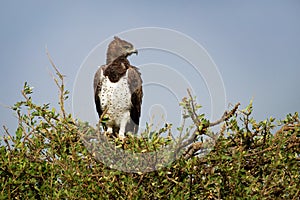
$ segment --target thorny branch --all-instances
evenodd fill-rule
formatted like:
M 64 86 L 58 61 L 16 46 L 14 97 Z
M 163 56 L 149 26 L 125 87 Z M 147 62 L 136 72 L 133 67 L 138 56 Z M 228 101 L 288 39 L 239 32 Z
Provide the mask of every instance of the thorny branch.
M 65 93 L 64 83 L 64 79 L 65 75 L 62 75 L 56 66 L 51 57 L 49 53 L 47 47 L 46 49 L 46 53 L 50 62 L 61 82 L 60 84 L 57 79 L 53 76 L 53 78 L 60 91 L 59 104 L 60 104 L 61 114 L 63 115 L 63 119 L 67 118 L 66 117 L 66 115 L 64 107 L 64 103 L 65 97 L 63 96 L 67 93 Z
M 186 160 L 192 157 L 194 154 L 195 153 L 203 147 L 203 143 L 201 142 L 198 142 L 194 143 L 188 147 L 188 148 L 183 155 L 184 159 L 186 159 Z
M 240 105 L 240 103 L 237 103 L 234 107 L 230 112 L 225 111 L 222 117 L 220 117 L 222 118 L 214 122 L 212 122 L 208 125 L 211 127 L 219 124 L 227 120 L 235 114 L 237 110 Z
M 195 106 L 195 102 L 191 94 L 190 90 L 187 90 L 190 101 L 188 106 L 191 108 L 191 118 L 196 126 L 197 127 L 189 138 L 183 142 L 182 142 L 178 148 L 178 151 L 187 146 L 190 145 L 187 150 L 183 153 L 183 157 L 186 159 L 190 158 L 191 156 L 203 147 L 203 142 L 200 141 L 198 142 L 193 143 L 199 135 L 205 135 L 207 132 L 207 128 L 215 126 L 221 124 L 221 123 L 226 121 L 234 115 L 238 109 L 240 105 L 240 103 L 238 103 L 234 106 L 232 110 L 228 111 L 225 111 L 223 115 L 219 120 L 205 124 L 202 124 L 196 111 Z M 200 127 L 202 128 L 200 130 L 199 126 Z

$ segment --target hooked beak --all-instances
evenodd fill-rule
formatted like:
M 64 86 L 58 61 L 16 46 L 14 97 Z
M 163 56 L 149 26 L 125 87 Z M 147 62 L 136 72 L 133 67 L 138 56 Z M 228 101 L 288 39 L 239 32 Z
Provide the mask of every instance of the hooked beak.
M 130 50 L 129 50 L 127 55 L 130 56 L 128 55 L 134 54 L 138 55 L 138 51 L 134 48 Z
M 137 49 L 134 48 L 131 52 L 131 54 L 136 53 L 134 54 L 138 55 L 138 53 Z

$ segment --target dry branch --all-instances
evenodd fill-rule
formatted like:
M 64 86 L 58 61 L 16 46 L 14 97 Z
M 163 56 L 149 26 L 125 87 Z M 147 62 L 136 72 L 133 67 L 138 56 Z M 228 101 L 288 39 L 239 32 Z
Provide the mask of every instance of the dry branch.
M 61 113 L 64 120 L 66 117 L 66 113 L 64 107 L 65 107 L 64 104 L 65 99 L 64 97 L 65 93 L 64 82 L 64 78 L 65 76 L 61 74 L 57 67 L 56 66 L 49 53 L 47 47 L 46 49 L 46 53 L 50 62 L 61 82 L 62 83 L 58 83 L 58 81 L 53 75 L 53 78 L 55 82 L 59 89 L 60 93 L 59 97 L 59 101 Z
M 235 114 L 237 110 L 240 105 L 240 103 L 237 103 L 232 110 L 228 111 L 225 111 L 222 117 L 218 120 L 214 122 L 210 123 L 206 126 L 203 126 L 202 129 L 200 129 L 198 128 L 201 123 L 200 121 L 196 120 L 197 118 L 197 114 L 194 108 L 194 103 L 192 99 L 191 102 L 191 106 L 193 111 L 192 116 L 193 116 L 192 119 L 197 127 L 191 136 L 179 146 L 178 150 L 180 150 L 185 147 L 189 145 L 190 145 L 183 155 L 184 158 L 187 159 L 189 158 L 195 153 L 199 150 L 201 149 L 203 143 L 201 142 L 192 143 L 196 140 L 196 139 L 198 135 L 205 135 L 207 131 L 207 128 L 210 127 L 214 126 L 226 121 L 227 120 Z M 190 97 L 191 99 L 191 94 L 188 89 L 189 98 Z

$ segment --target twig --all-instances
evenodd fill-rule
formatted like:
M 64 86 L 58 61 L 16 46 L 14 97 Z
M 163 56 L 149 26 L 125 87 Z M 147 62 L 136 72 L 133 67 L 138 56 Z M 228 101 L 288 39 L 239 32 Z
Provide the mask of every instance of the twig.
M 61 112 L 63 116 L 64 120 L 66 117 L 66 115 L 64 107 L 64 78 L 65 76 L 60 73 L 60 72 L 53 61 L 49 53 L 47 47 L 46 49 L 46 53 L 50 62 L 52 66 L 56 72 L 56 73 L 61 81 L 61 84 L 59 84 L 57 79 L 54 76 L 53 78 L 60 91 L 60 96 L 59 101 Z
M 196 110 L 194 106 L 194 100 L 189 89 L 187 89 L 188 95 L 191 101 L 190 105 L 191 105 L 192 110 L 192 114 L 191 117 L 194 123 L 198 126 L 201 122 L 200 122 L 197 113 L 196 115 Z
M 185 147 L 189 145 L 194 142 L 198 135 L 201 135 L 205 133 L 206 129 L 202 129 L 201 132 L 202 133 L 199 133 L 198 128 L 196 128 L 192 135 L 178 147 L 178 150 L 180 150 Z
M 99 121 L 100 123 L 102 121 L 104 117 L 108 110 L 108 108 L 107 106 L 101 115 Z
M 300 125 L 300 124 L 295 124 L 297 125 L 291 124 L 293 125 L 289 124 L 287 124 L 283 126 L 274 134 L 276 138 L 277 137 L 279 137 L 277 136 L 283 132 L 291 130 L 294 130 L 295 129 L 295 125 L 296 127 Z
M 60 79 L 63 80 L 65 76 L 60 73 L 60 72 L 53 61 L 53 59 L 51 57 L 49 52 L 47 48 L 46 49 L 46 53 L 49 60 L 52 66 L 55 70 Z
M 237 103 L 234 107 L 230 112 L 225 111 L 222 117 L 218 120 L 214 122 L 212 122 L 208 125 L 211 127 L 219 124 L 227 120 L 235 114 L 237 110 L 240 105 L 240 103 Z
M 103 112 L 100 117 L 97 125 L 99 126 L 97 127 L 99 132 L 100 132 L 100 127 L 104 117 L 108 110 L 108 108 L 107 106 Z
M 184 159 L 186 159 L 186 160 L 190 158 L 194 155 L 194 153 L 201 149 L 203 147 L 203 143 L 201 142 L 198 142 L 194 143 L 188 147 L 188 148 L 183 155 L 184 155 Z
M 6 137 L 3 137 L 5 143 L 6 143 L 8 150 L 9 151 L 11 151 L 10 145 Z M 3 126 L 5 132 L 12 140 L 12 137 L 9 132 L 7 127 L 5 126 Z
M 200 145 L 204 144 L 202 142 L 192 143 L 194 142 L 198 135 L 202 135 L 206 133 L 207 128 L 213 126 L 217 125 L 227 120 L 235 114 L 240 104 L 241 103 L 237 103 L 232 110 L 228 111 L 230 112 L 225 111 L 223 115 L 220 119 L 215 122 L 211 123 L 206 127 L 204 127 L 200 130 L 199 131 L 198 126 L 193 133 L 190 138 L 185 141 L 179 146 L 178 151 L 179 151 L 183 148 L 193 143 L 183 155 L 184 157 L 184 158 L 188 159 L 203 146 Z
M 262 154 L 269 151 L 273 150 L 277 148 L 277 146 L 273 146 L 269 147 L 263 150 L 249 154 L 244 155 L 245 159 L 247 157 L 252 157 L 256 155 Z

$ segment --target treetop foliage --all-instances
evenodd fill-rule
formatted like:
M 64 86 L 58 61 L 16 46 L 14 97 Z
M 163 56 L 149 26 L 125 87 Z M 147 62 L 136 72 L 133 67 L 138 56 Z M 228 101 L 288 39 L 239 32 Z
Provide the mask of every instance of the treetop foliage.
M 193 125 L 188 127 L 183 126 L 178 128 L 180 137 L 176 138 L 172 137 L 171 125 L 167 125 L 159 130 L 146 129 L 142 136 L 137 138 L 129 135 L 125 142 L 112 138 L 107 137 L 98 127 L 93 127 L 72 117 L 64 108 L 64 103 L 67 99 L 68 93 L 64 87 L 64 78 L 52 62 L 58 76 L 54 78 L 60 92 L 59 101 L 60 109 L 51 108 L 49 104 L 36 105 L 31 97 L 32 89 L 26 82 L 22 91 L 24 99 L 18 102 L 12 107 L 18 118 L 18 127 L 13 135 L 4 127 L 5 135 L 1 138 L 0 155 L 0 199 L 299 199 L 300 177 L 300 127 L 298 113 L 287 115 L 285 119 L 278 121 L 271 117 L 262 121 L 256 121 L 251 115 L 253 110 L 252 102 L 244 109 L 239 109 L 239 103 L 228 111 L 217 122 L 211 122 L 199 111 L 200 107 L 190 93 L 182 100 L 181 105 L 184 112 L 183 118 L 191 120 Z M 219 124 L 219 132 L 213 132 L 210 128 Z M 136 155 L 140 156 L 138 160 L 131 159 Z M 154 153 L 167 149 L 164 153 L 160 154 Z M 168 137 L 162 137 L 162 133 L 167 133 Z M 131 154 L 119 154 L 119 152 L 128 152 Z M 125 165 L 130 165 L 128 171 L 119 169 L 128 169 Z M 92 143 L 86 141 L 97 141 L 98 137 L 98 142 Z M 101 143 L 105 137 L 106 144 Z M 150 156 L 142 156 L 153 152 Z M 160 167 L 159 163 L 167 164 Z M 105 146 L 110 148 L 96 148 Z M 211 140 L 206 140 L 203 135 Z

